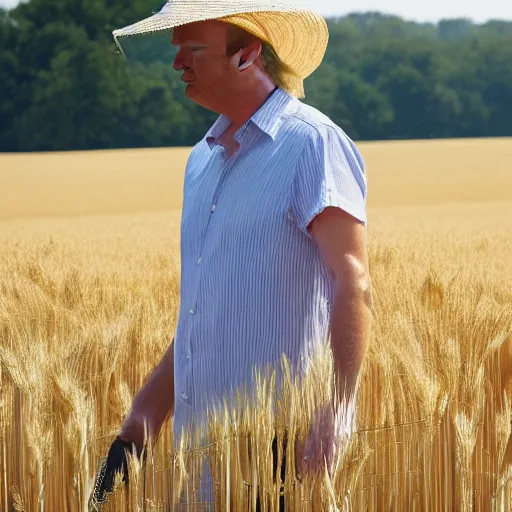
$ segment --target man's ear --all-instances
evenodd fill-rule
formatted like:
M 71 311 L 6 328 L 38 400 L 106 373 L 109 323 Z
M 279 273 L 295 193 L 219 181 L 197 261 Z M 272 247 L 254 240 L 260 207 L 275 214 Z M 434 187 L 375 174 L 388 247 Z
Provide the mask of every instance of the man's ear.
M 238 69 L 241 71 L 251 66 L 261 54 L 261 42 L 251 44 L 247 47 L 240 50 L 240 55 L 241 53 Z

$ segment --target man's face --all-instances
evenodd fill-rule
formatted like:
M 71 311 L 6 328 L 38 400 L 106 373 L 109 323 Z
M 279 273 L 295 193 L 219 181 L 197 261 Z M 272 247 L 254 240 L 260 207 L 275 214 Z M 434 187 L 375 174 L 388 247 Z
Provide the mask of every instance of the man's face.
M 173 30 L 172 44 L 179 47 L 173 66 L 177 70 L 183 71 L 182 80 L 187 83 L 186 95 L 195 102 L 214 111 L 219 111 L 229 98 L 229 87 L 236 78 L 236 70 L 238 66 L 239 56 L 228 57 L 226 53 L 227 24 L 214 20 L 193 23 L 177 27 Z

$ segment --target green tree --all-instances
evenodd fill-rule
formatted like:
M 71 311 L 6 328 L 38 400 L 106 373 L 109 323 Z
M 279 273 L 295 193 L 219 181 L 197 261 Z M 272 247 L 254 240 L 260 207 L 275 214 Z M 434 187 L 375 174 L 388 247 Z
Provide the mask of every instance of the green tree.
M 170 43 L 170 32 L 135 38 L 127 44 L 130 59 L 117 55 L 111 30 L 128 25 L 159 10 L 164 0 L 30 0 L 9 11 L 0 9 L 0 151 L 30 151 L 178 145 L 192 145 L 202 138 L 218 115 L 191 103 L 184 95 L 184 85 L 172 67 L 175 50 Z M 465 19 L 445 20 L 437 24 L 405 21 L 397 17 L 369 12 L 328 19 L 330 39 L 323 63 L 305 82 L 306 103 L 318 108 L 340 125 L 355 139 L 375 139 L 512 135 L 512 23 L 496 19 L 479 26 Z
M 341 73 L 338 83 L 331 114 L 333 119 L 346 131 L 349 136 L 355 139 L 381 139 L 385 136 L 393 122 L 394 112 L 387 98 L 374 86 L 361 80 L 357 75 L 348 73 Z

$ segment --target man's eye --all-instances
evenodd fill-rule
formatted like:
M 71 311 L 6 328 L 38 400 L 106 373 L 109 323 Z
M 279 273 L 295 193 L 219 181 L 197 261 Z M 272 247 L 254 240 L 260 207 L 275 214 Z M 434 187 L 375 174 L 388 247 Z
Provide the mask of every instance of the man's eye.
M 191 48 L 192 52 L 196 52 L 204 48 L 200 47 L 193 47 Z

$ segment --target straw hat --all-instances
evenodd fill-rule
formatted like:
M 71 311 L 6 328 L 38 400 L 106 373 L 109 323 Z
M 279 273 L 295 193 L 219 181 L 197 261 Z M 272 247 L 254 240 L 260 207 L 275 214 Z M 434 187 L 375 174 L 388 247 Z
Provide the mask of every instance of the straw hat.
M 293 76 L 286 77 L 288 92 L 300 97 L 304 97 L 303 82 L 321 63 L 327 46 L 328 34 L 327 24 L 322 16 L 310 9 L 302 8 L 281 0 L 169 0 L 159 12 L 135 24 L 113 31 L 115 43 L 123 53 L 123 38 L 171 30 L 175 27 L 190 23 L 215 19 L 236 25 L 271 45 L 280 59 L 292 70 Z

